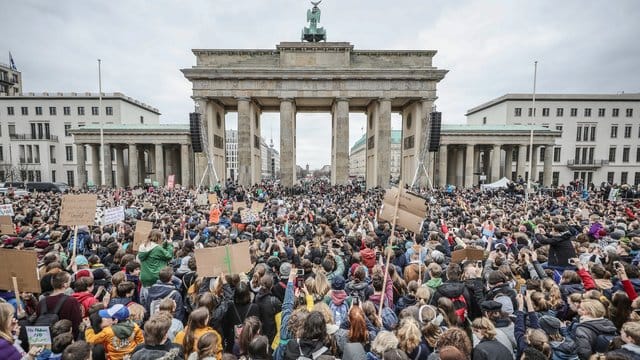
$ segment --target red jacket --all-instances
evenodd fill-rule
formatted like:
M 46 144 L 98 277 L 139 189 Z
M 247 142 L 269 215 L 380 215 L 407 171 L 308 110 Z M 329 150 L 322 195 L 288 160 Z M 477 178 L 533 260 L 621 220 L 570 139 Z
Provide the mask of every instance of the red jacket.
M 94 297 L 93 293 L 86 291 L 84 292 L 73 293 L 71 296 L 74 298 L 81 304 L 82 308 L 82 316 L 83 318 L 87 316 L 89 312 L 89 308 L 93 305 L 99 301 Z

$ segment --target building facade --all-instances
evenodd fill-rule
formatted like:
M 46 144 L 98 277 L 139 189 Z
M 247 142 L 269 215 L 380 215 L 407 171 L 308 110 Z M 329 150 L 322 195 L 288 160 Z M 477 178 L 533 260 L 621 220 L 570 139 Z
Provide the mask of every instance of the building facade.
M 273 141 L 272 140 L 268 146 L 264 138 L 260 138 L 261 168 L 261 179 L 274 179 L 279 177 L 280 167 L 280 158 L 279 153 L 274 147 Z M 237 180 L 238 172 L 238 130 L 226 130 L 225 134 L 226 150 L 226 178 Z
M 104 93 L 100 110 L 98 93 L 25 93 L 21 95 L 0 96 L 0 181 L 39 181 L 64 182 L 72 186 L 80 184 L 78 174 L 78 154 L 71 131 L 86 126 L 99 127 L 102 122 L 105 126 L 135 124 L 158 124 L 160 114 L 157 109 L 119 93 Z M 91 148 L 85 157 L 91 165 L 100 160 L 99 151 Z M 102 177 L 92 172 L 99 167 L 89 166 L 87 179 L 94 179 Z
M 349 176 L 364 178 L 366 174 L 366 134 L 359 138 L 350 149 L 349 158 Z M 402 131 L 398 130 L 392 130 L 391 133 L 390 171 L 392 180 L 397 180 L 400 175 L 401 142 L 402 136 Z
M 640 93 L 633 94 L 537 94 L 534 113 L 531 94 L 507 94 L 471 109 L 466 113 L 468 125 L 525 125 L 530 124 L 561 132 L 561 137 L 557 138 L 548 156 L 552 156 L 553 185 L 568 185 L 573 179 L 582 179 L 585 183 L 598 185 L 603 182 L 638 185 L 640 181 Z M 534 152 L 534 180 L 540 179 L 541 164 L 545 159 L 544 148 Z
M 20 72 L 8 65 L 0 63 L 0 96 L 14 96 L 22 94 L 22 83 L 21 72 Z

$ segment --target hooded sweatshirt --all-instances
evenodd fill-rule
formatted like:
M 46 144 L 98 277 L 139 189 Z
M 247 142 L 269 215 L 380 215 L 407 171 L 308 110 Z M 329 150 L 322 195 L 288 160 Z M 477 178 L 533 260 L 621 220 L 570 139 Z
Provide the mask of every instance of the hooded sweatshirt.
M 104 329 L 100 332 L 96 334 L 90 326 L 85 332 L 85 337 L 87 342 L 95 345 L 102 344 L 105 348 L 107 356 L 107 360 L 122 360 L 125 355 L 129 354 L 140 344 L 144 343 L 144 338 L 142 330 L 133 322 L 128 320 L 113 325 Z
M 140 278 L 143 286 L 147 287 L 151 286 L 157 282 L 160 270 L 167 265 L 169 261 L 173 258 L 173 244 L 166 242 L 161 245 L 152 242 L 148 244 L 142 244 L 139 249 L 138 255 L 138 259 L 141 265 Z
M 98 301 L 91 292 L 85 291 L 86 292 L 81 292 L 73 293 L 71 296 L 74 298 L 82 305 L 83 317 L 87 316 L 89 313 L 89 308 L 93 305 L 98 302 Z

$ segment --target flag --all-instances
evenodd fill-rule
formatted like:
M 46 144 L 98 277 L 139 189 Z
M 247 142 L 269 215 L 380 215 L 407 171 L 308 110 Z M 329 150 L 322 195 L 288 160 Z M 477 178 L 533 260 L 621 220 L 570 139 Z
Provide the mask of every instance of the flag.
M 15 63 L 12 57 L 11 52 L 10 51 L 9 54 L 10 68 L 13 70 L 17 70 Z

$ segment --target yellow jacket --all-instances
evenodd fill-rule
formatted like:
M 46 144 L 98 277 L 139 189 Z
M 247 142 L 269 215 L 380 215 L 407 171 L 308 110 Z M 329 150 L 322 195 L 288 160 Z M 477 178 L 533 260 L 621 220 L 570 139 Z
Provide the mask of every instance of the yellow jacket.
M 219 333 L 211 327 L 207 326 L 207 327 L 195 329 L 194 334 L 196 339 L 193 348 L 189 349 L 186 348 L 183 343 L 187 331 L 189 331 L 188 327 L 178 332 L 174 340 L 174 343 L 184 347 L 185 357 L 187 357 L 187 354 L 197 351 L 198 341 L 200 337 L 207 333 L 211 332 L 215 334 L 217 338 L 217 343 L 216 356 L 217 360 L 222 360 L 222 339 Z
M 96 335 L 94 331 L 90 326 L 85 332 L 85 337 L 87 342 L 93 344 L 103 344 L 106 352 L 106 356 L 108 360 L 122 360 L 125 355 L 132 353 L 137 345 L 144 343 L 144 338 L 143 333 L 139 326 L 131 321 L 115 324 L 104 329 Z

